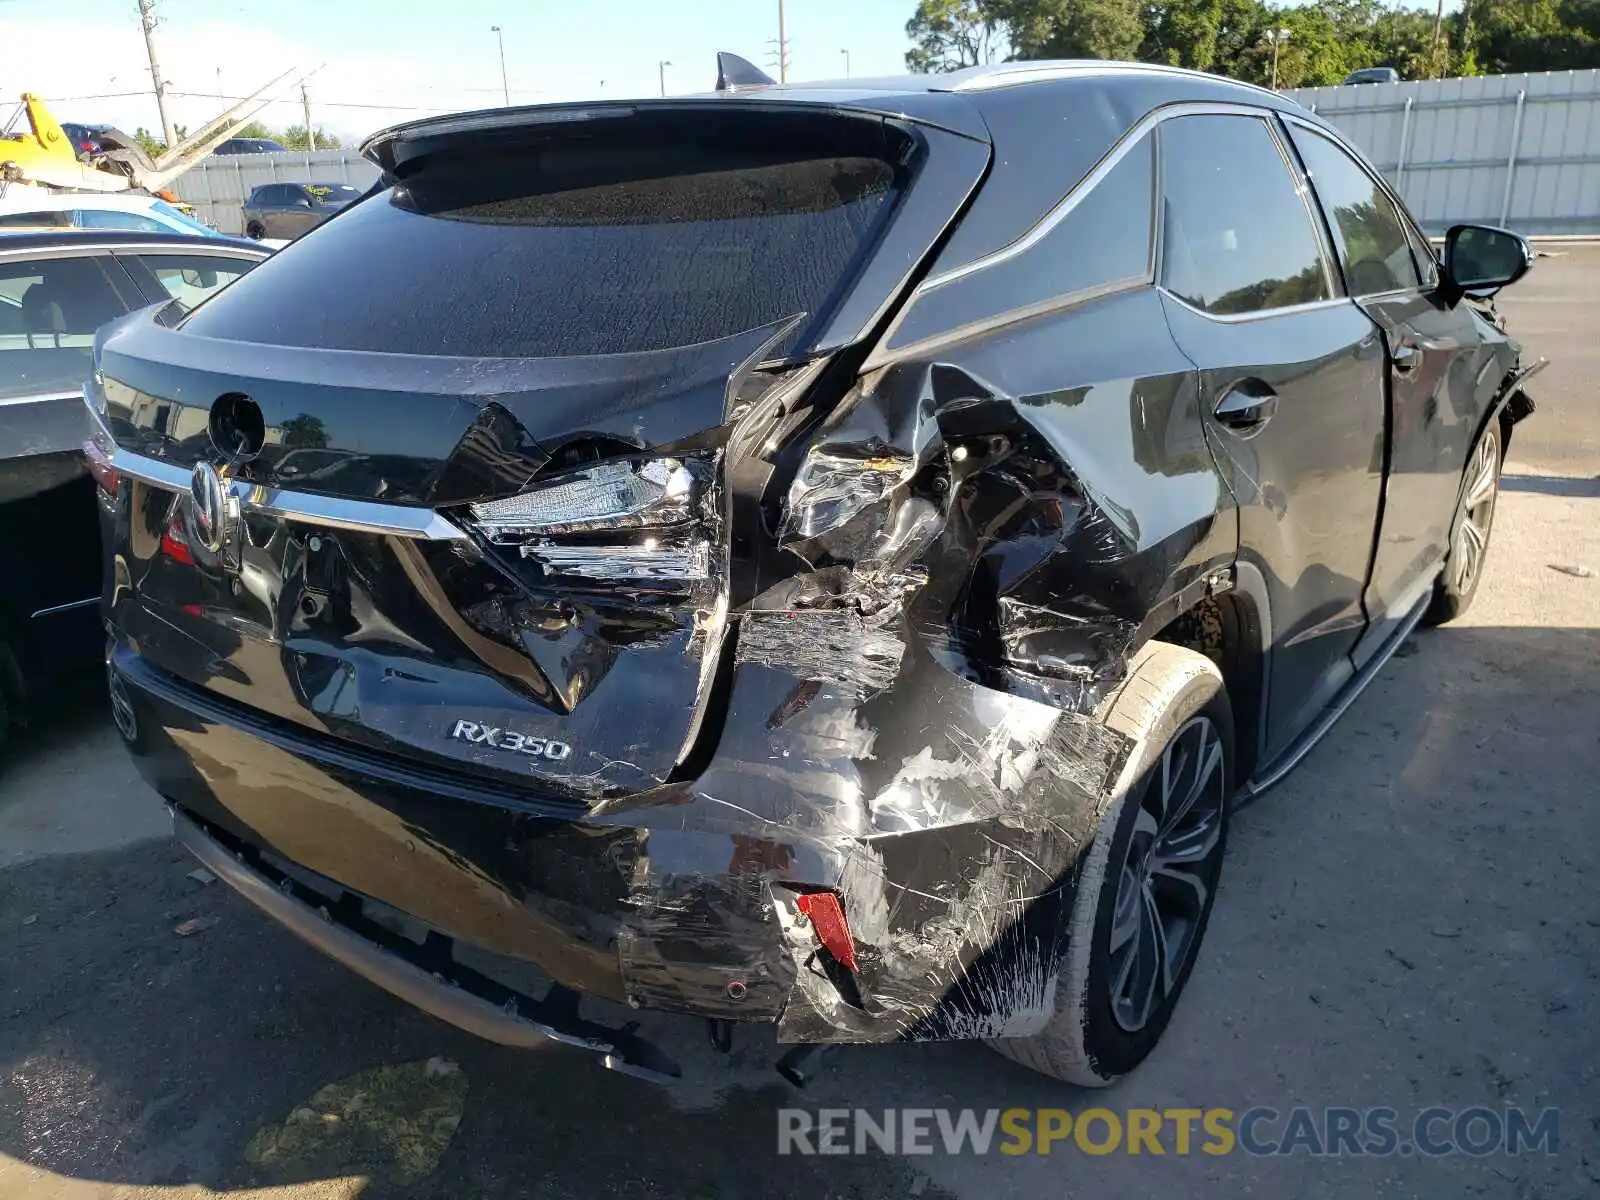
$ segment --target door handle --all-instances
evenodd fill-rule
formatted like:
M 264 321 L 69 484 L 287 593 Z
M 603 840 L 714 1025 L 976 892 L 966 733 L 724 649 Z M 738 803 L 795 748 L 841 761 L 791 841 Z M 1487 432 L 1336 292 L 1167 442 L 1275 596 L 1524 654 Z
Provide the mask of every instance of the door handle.
M 1393 367 L 1396 372 L 1402 374 L 1408 374 L 1415 370 L 1420 364 L 1422 359 L 1422 351 L 1412 342 L 1405 340 L 1400 340 L 1395 346 L 1392 357 Z
M 1278 396 L 1270 387 L 1259 381 L 1247 381 L 1233 385 L 1226 389 L 1214 405 L 1213 412 L 1219 422 L 1242 437 L 1250 437 L 1259 431 L 1277 410 Z

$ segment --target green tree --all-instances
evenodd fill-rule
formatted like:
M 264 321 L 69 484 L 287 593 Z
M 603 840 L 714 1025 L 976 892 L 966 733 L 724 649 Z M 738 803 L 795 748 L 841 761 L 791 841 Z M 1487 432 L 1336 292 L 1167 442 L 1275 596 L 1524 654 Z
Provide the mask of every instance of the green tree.
M 303 150 L 312 148 L 304 125 L 293 125 L 275 138 L 288 150 Z M 340 140 L 319 127 L 316 131 L 316 149 L 333 149 L 340 148 Z
M 916 11 L 905 29 L 913 44 L 905 55 L 908 70 L 921 73 L 947 71 L 988 63 L 1007 56 L 1010 50 L 1009 31 L 995 11 L 997 6 L 985 0 L 919 0 Z
M 1600 5 L 1593 0 L 1466 0 L 1457 24 L 1472 31 L 1471 49 L 1486 72 L 1507 73 L 1600 67 Z
M 240 138 L 271 139 L 275 137 L 260 120 L 252 120 L 238 129 L 229 136 Z
M 1137 58 L 1146 38 L 1145 7 L 1140 0 L 1000 0 L 994 6 L 1010 26 L 1018 58 L 1080 58 L 1124 60 Z

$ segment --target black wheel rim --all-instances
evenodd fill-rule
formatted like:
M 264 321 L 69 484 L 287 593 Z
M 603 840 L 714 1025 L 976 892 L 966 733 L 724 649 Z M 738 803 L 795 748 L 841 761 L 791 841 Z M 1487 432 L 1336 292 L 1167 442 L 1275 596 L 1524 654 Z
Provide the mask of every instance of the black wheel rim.
M 1133 833 L 1122 863 L 1110 934 L 1108 979 L 1112 1012 L 1117 1024 L 1130 1033 L 1143 1029 L 1172 993 L 1193 951 L 1216 878 L 1226 797 L 1222 743 L 1214 723 L 1202 714 L 1190 719 L 1169 742 L 1144 782 Z

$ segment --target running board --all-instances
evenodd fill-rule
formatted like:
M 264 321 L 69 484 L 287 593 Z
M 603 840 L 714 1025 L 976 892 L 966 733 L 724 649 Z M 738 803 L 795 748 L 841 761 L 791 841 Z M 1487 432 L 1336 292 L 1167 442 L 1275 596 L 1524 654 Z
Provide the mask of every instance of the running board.
M 1368 660 L 1324 710 L 1314 723 L 1265 769 L 1260 771 L 1235 794 L 1232 807 L 1237 810 L 1256 800 L 1281 781 L 1308 755 L 1371 682 L 1422 619 L 1431 601 L 1433 592 L 1430 576 L 1430 585 L 1391 636 Z

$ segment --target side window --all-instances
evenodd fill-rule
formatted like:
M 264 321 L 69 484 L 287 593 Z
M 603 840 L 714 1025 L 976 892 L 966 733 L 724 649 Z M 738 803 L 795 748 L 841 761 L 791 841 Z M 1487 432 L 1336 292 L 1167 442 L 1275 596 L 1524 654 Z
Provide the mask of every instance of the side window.
M 140 254 L 133 257 L 149 269 L 168 294 L 191 309 L 221 288 L 247 272 L 254 263 L 249 259 L 197 254 Z
M 89 256 L 0 263 L 0 398 L 67 390 L 82 385 L 90 370 L 94 334 L 99 326 L 123 314 L 125 308 L 97 259 Z
M 1332 298 L 1324 258 L 1308 211 L 1288 164 L 1264 121 L 1254 117 L 1200 115 L 1174 118 L 1159 125 L 1162 181 L 1162 285 L 1193 306 L 1218 315 L 1250 314 Z
M 1147 135 L 1129 149 L 1038 241 L 1016 254 L 920 295 L 891 339 L 891 350 L 964 325 L 1110 285 L 1149 282 L 1153 227 L 1154 139 Z
M 70 227 L 72 223 L 71 212 L 58 210 L 0 214 L 0 228 L 53 228 Z
M 77 211 L 78 223 L 85 228 L 115 229 L 148 232 L 166 232 L 165 227 L 153 219 L 136 213 L 116 210 L 85 209 Z
M 267 185 L 256 189 L 255 203 L 261 206 L 274 206 L 283 203 L 285 189 L 279 185 Z
M 1421 282 L 1404 222 L 1390 198 L 1358 163 L 1331 139 L 1291 123 L 1292 137 L 1307 169 L 1316 194 L 1333 227 L 1348 289 L 1354 297 L 1419 287 Z

